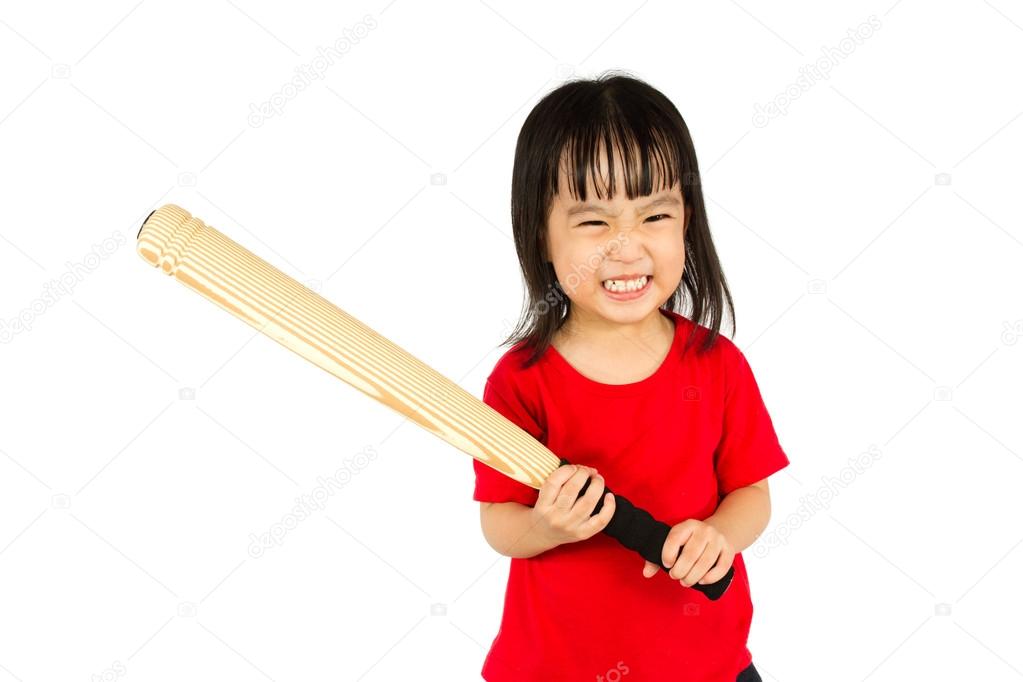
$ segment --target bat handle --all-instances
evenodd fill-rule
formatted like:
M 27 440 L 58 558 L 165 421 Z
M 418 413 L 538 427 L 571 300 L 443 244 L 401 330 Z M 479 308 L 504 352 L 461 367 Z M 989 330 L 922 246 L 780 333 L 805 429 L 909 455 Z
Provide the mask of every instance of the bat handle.
M 645 559 L 657 565 L 665 572 L 671 570 L 662 564 L 662 549 L 670 530 L 670 526 L 654 518 L 649 512 L 637 507 L 620 494 L 615 494 L 605 486 L 605 492 L 612 492 L 615 497 L 615 512 L 603 532 L 621 543 L 625 547 L 638 553 Z M 717 600 L 723 595 L 731 583 L 734 573 L 734 567 L 730 567 L 726 575 L 714 583 L 704 585 L 698 583 L 690 586 L 712 600 Z M 601 497 L 591 515 L 596 515 L 602 509 L 604 496 Z M 579 493 L 579 498 L 585 493 L 592 479 L 588 479 Z M 560 458 L 561 465 L 571 464 L 566 459 Z

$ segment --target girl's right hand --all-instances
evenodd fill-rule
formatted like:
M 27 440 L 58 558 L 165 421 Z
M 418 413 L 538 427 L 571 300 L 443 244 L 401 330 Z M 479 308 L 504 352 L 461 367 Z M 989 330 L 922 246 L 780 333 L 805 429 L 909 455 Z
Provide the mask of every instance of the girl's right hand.
M 576 465 L 563 465 L 550 474 L 540 488 L 537 501 L 532 508 L 535 522 L 540 531 L 558 545 L 587 539 L 603 530 L 611 520 L 615 509 L 614 496 L 610 493 L 604 494 L 603 479 L 594 468 Z M 603 507 L 597 515 L 591 516 L 602 494 L 604 497 Z M 584 495 L 579 498 L 579 492 L 590 476 L 594 477 Z

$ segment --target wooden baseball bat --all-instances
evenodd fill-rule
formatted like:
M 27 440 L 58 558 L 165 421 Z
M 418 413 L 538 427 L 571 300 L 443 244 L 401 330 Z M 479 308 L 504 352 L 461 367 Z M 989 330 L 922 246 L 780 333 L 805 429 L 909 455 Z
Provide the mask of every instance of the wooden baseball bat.
M 536 490 L 555 469 L 570 462 L 557 456 L 523 429 L 443 375 L 312 290 L 288 276 L 177 205 L 166 204 L 149 214 L 137 234 L 137 251 L 142 258 L 268 336 L 377 401 L 383 403 L 477 460 Z M 615 513 L 603 532 L 662 568 L 662 548 L 670 528 L 617 493 Z M 735 570 L 731 567 L 725 577 L 712 584 L 691 586 L 713 600 L 718 599 L 729 586 Z M 597 514 L 603 506 L 602 497 L 591 514 Z M 585 494 L 591 478 L 578 495 Z

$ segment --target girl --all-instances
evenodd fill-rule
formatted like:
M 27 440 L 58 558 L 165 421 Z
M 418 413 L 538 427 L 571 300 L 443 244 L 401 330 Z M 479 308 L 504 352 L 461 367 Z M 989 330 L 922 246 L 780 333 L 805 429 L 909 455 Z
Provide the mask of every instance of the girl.
M 572 80 L 546 95 L 527 116 L 517 140 L 512 181 L 512 220 L 517 253 L 528 290 L 529 304 L 488 378 L 482 400 L 575 465 L 559 467 L 537 491 L 473 459 L 483 535 L 495 550 L 512 558 L 501 624 L 480 674 L 487 680 L 675 680 L 723 682 L 760 680 L 746 644 L 753 610 L 742 553 L 765 528 L 771 512 L 767 477 L 788 465 L 746 357 L 719 331 L 726 301 L 735 329 L 732 302 L 709 231 L 693 144 L 683 118 L 664 94 L 634 77 L 609 73 L 592 80 Z M 673 527 L 663 548 L 664 571 L 601 533 L 614 512 L 614 495 L 603 493 L 605 475 L 612 488 Z M 713 602 L 689 586 L 717 582 L 732 566 L 736 570 L 730 588 Z M 683 302 L 692 306 L 688 317 L 680 313 Z

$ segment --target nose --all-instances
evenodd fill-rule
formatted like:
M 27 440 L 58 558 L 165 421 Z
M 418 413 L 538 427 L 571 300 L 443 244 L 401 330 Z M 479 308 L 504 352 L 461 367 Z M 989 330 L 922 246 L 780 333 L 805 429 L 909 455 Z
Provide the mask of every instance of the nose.
M 618 234 L 611 238 L 605 246 L 605 253 L 608 258 L 627 264 L 633 263 L 641 258 L 644 251 L 641 235 L 642 231 L 635 231 L 632 225 L 627 225 L 620 230 Z

